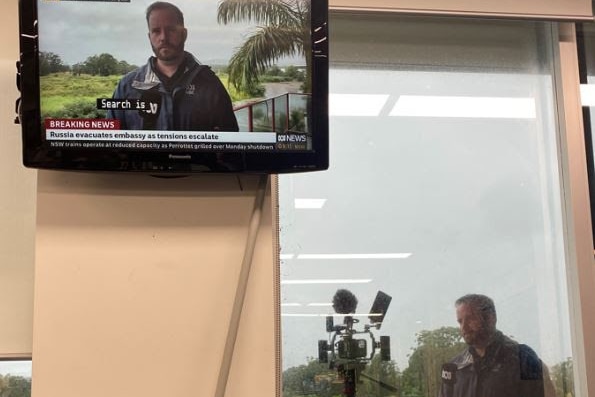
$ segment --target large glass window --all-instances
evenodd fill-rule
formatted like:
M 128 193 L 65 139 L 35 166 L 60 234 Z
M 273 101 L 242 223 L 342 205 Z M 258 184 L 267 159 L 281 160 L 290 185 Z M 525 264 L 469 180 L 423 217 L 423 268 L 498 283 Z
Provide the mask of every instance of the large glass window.
M 547 23 L 409 18 L 386 15 L 333 14 L 331 20 L 331 168 L 323 173 L 279 176 L 281 267 L 281 306 L 283 395 L 350 395 L 354 387 L 356 396 L 436 396 L 443 383 L 441 367 L 468 346 L 459 334 L 454 301 L 470 292 L 490 296 L 495 303 L 498 329 L 506 336 L 531 347 L 543 362 L 558 396 L 574 395 L 564 252 L 553 72 L 552 38 L 554 27 Z M 347 318 L 333 309 L 332 301 L 340 289 L 351 291 L 359 301 L 355 313 Z M 392 298 L 380 328 L 365 326 L 378 323 L 372 306 L 379 290 Z M 357 381 L 354 386 L 347 383 L 345 368 L 356 367 Z

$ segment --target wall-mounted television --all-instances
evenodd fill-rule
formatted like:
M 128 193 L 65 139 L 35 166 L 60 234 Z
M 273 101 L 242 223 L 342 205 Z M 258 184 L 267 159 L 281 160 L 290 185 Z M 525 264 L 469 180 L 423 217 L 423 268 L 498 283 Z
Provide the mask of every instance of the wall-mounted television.
M 23 133 L 23 161 L 25 166 L 34 168 L 91 171 L 131 171 L 158 173 L 230 172 L 277 173 L 314 171 L 328 169 L 328 0 L 173 0 L 166 2 L 147 0 L 19 0 L 21 54 L 17 69 L 21 95 L 18 113 Z

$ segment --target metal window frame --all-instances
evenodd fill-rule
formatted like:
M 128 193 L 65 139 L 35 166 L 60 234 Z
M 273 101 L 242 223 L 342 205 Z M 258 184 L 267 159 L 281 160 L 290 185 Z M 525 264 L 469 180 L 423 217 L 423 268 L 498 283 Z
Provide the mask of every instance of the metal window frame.
M 557 28 L 558 42 L 555 51 L 556 72 L 555 77 L 559 124 L 559 151 L 561 162 L 562 191 L 564 218 L 566 259 L 567 267 L 573 355 L 575 383 L 575 395 L 587 397 L 595 393 L 595 261 L 593 253 L 593 241 L 585 140 L 581 100 L 575 25 L 571 23 L 558 23 Z

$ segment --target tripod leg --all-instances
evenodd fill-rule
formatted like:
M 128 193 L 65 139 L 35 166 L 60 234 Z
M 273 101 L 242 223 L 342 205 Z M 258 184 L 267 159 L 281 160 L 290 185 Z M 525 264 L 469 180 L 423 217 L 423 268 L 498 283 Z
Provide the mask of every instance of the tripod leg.
M 344 380 L 344 393 L 345 397 L 355 397 L 356 395 L 356 369 L 347 369 L 346 371 L 345 369 Z

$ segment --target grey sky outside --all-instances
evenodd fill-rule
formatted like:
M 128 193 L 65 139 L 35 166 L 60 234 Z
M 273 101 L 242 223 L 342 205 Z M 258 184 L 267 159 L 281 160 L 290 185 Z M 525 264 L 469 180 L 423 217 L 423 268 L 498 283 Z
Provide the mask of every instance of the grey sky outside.
M 0 361 L 0 375 L 9 375 L 16 376 L 31 377 L 31 361 Z
M 128 3 L 87 1 L 83 2 L 71 1 L 39 1 L 39 22 L 40 50 L 58 54 L 66 64 L 70 65 L 84 61 L 90 56 L 106 53 L 112 54 L 116 59 L 137 65 L 144 64 L 152 53 L 148 39 L 145 12 L 147 7 L 154 0 L 132 0 Z M 255 26 L 243 23 L 234 23 L 226 25 L 219 25 L 216 18 L 218 0 L 172 0 L 184 13 L 188 37 L 186 44 L 186 50 L 192 53 L 204 64 L 215 65 L 226 64 L 235 49 L 242 44 L 247 36 L 254 30 Z M 305 64 L 298 59 L 279 62 L 281 63 Z

